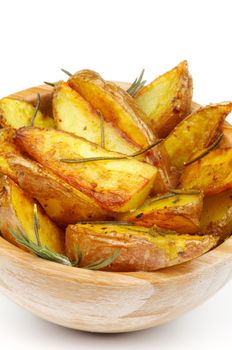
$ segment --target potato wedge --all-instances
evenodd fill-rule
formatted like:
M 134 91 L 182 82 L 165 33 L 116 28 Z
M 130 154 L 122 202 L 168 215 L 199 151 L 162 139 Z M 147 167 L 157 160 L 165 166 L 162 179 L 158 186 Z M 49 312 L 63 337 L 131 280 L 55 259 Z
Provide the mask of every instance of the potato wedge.
M 192 159 L 198 153 L 212 144 L 220 134 L 222 130 L 222 125 L 226 117 L 232 110 L 232 102 L 210 105 L 203 108 L 190 115 L 183 120 L 170 134 L 162 143 L 162 146 L 168 158 L 172 168 L 177 170 L 178 172 L 182 171 L 184 164 Z
M 24 101 L 6 97 L 0 100 L 0 126 L 5 127 L 19 128 L 25 126 L 29 126 L 32 117 L 34 113 L 35 107 L 29 103 Z M 48 116 L 44 116 L 40 111 L 38 111 L 34 122 L 34 125 L 38 127 L 47 127 L 47 128 L 55 126 L 53 118 Z
M 80 163 L 65 163 L 60 159 L 83 159 L 89 157 L 118 157 L 122 154 L 107 151 L 96 145 L 82 138 L 76 136 L 69 133 L 52 129 L 26 128 L 21 128 L 16 131 L 15 139 L 18 146 L 28 153 L 32 157 L 44 166 L 50 169 L 65 181 L 95 201 L 101 207 L 107 210 L 116 211 L 127 211 L 137 207 L 142 204 L 148 195 L 153 185 L 157 172 L 156 168 L 148 164 L 132 159 L 119 159 L 95 161 Z
M 145 112 L 147 117 L 145 120 L 150 127 L 158 137 L 162 138 L 166 137 L 181 120 L 191 112 L 192 92 L 192 79 L 189 73 L 187 61 L 183 61 L 177 66 L 171 70 L 157 78 L 148 85 L 143 87 L 137 94 L 135 97 L 137 103 L 141 110 Z
M 232 151 L 231 147 L 226 149 L 217 149 L 212 151 L 204 157 L 187 166 L 184 170 L 180 179 L 181 188 L 188 190 L 189 189 L 195 189 L 202 190 L 205 195 L 210 195 L 214 194 L 219 193 L 228 189 L 232 188 Z
M 184 194 L 179 194 L 169 193 L 169 194 L 147 200 L 144 205 L 139 208 L 128 213 L 122 214 L 119 216 L 119 220 L 123 220 L 128 221 L 140 226 L 147 227 L 159 226 L 159 227 L 172 230 L 184 234 L 191 234 L 199 231 L 200 221 L 200 217 L 202 210 L 203 202 L 201 194 L 194 193 Z
M 232 231 L 232 189 L 204 198 L 203 205 L 203 210 L 200 223 L 201 232 L 204 232 L 204 234 L 210 234 L 214 235 L 219 238 L 221 242 L 231 235 Z
M 144 121 L 146 116 L 139 108 L 133 98 L 119 87 L 113 83 L 104 81 L 98 73 L 90 70 L 82 70 L 70 77 L 68 84 L 81 95 L 96 109 L 100 111 L 105 120 L 120 129 L 134 145 L 143 148 L 154 142 L 154 135 Z
M 120 254 L 111 265 L 104 269 L 111 271 L 152 271 L 181 263 L 201 255 L 213 247 L 217 241 L 213 236 L 209 235 L 202 236 L 194 235 L 179 235 L 174 232 L 133 226 L 123 226 L 112 224 L 85 224 L 69 225 L 66 231 L 66 254 L 72 260 L 76 260 L 78 248 L 81 250 L 83 257 L 80 266 L 85 266 L 98 260 L 108 258 L 119 249 Z
M 53 104 L 53 113 L 55 122 L 57 129 L 67 131 L 73 133 L 78 136 L 84 137 L 84 138 L 101 146 L 102 144 L 102 127 L 104 134 L 103 139 L 104 143 L 104 147 L 108 150 L 114 151 L 126 154 L 132 154 L 141 148 L 132 143 L 122 131 L 117 128 L 110 122 L 104 121 L 97 111 L 78 93 L 69 86 L 68 84 L 61 81 L 55 87 L 52 104 Z
M 84 194 L 68 184 L 60 178 L 50 171 L 34 161 L 21 156 L 22 155 L 14 155 L 10 154 L 6 159 L 9 165 L 16 175 L 17 181 L 22 189 L 28 193 L 39 202 L 47 214 L 53 221 L 61 226 L 88 219 L 89 221 L 94 220 L 105 220 L 112 217 L 110 213 L 108 213 L 102 209 L 92 200 Z
M 12 180 L 6 176 L 3 176 L 0 181 L 0 230 L 4 238 L 17 246 L 21 247 L 15 240 L 10 230 L 11 229 L 17 230 L 18 227 L 23 230 L 28 237 L 34 242 L 36 242 L 36 238 L 34 230 L 33 212 L 35 201 L 28 195 L 16 184 Z M 64 232 L 53 223 L 46 215 L 38 203 L 38 215 L 40 227 L 39 230 L 41 245 L 45 245 L 52 250 L 59 253 L 64 253 Z

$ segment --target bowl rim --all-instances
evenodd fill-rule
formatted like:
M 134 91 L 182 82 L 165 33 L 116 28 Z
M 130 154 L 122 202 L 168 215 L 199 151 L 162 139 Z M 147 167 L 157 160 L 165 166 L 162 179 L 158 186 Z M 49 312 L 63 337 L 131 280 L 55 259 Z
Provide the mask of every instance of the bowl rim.
M 119 272 L 97 271 L 86 270 L 86 269 L 67 266 L 54 262 L 43 259 L 21 249 L 9 242 L 0 236 L 0 264 L 3 259 L 8 257 L 12 263 L 15 263 L 28 269 L 30 267 L 39 272 L 52 272 L 52 275 L 62 275 L 65 279 L 70 278 L 85 283 L 110 285 L 114 284 L 115 286 L 124 285 L 141 283 L 144 280 L 154 283 L 170 283 L 172 279 L 186 278 L 186 274 L 190 278 L 209 269 L 222 264 L 232 263 L 232 235 L 221 244 L 197 258 L 180 264 L 150 272 L 136 271 L 138 272 Z M 41 106 L 46 110 L 47 101 L 52 98 L 53 88 L 44 84 L 17 92 L 6 97 L 9 97 L 24 100 L 35 105 L 37 98 L 39 92 L 41 96 L 41 101 L 45 101 L 45 104 Z M 123 82 L 117 82 L 122 88 L 126 89 L 130 84 Z M 70 271 L 69 275 L 66 271 Z

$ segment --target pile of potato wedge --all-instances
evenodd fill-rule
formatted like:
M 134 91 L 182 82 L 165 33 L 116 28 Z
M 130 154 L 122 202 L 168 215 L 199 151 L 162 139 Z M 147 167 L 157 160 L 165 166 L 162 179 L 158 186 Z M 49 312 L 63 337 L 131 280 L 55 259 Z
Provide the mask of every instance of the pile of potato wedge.
M 51 101 L 52 113 L 46 113 L 25 101 L 9 97 L 0 99 L 0 230 L 3 237 L 12 243 L 21 246 L 12 234 L 12 228 L 20 228 L 31 241 L 36 242 L 33 213 L 36 203 L 38 211 L 40 244 L 57 253 L 65 255 L 73 262 L 78 258 L 77 254 L 81 251 L 82 257 L 79 267 L 87 266 L 91 262 L 109 258 L 115 251 L 119 251 L 116 257 L 104 270 L 111 271 L 152 271 L 184 262 L 200 256 L 228 238 L 232 232 L 232 126 L 224 120 L 232 110 L 232 102 L 213 104 L 203 107 L 192 102 L 193 85 L 187 62 L 183 61 L 177 66 L 154 80 L 149 85 L 139 86 L 133 94 L 121 88 L 119 84 L 104 80 L 98 73 L 88 70 L 83 70 L 69 76 L 67 81 L 54 82 Z

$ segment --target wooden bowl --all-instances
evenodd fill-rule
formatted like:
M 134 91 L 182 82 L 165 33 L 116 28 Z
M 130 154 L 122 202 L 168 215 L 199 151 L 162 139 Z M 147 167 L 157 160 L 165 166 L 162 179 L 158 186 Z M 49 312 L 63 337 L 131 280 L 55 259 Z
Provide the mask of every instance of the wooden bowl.
M 161 324 L 173 319 L 197 306 L 209 298 L 231 278 L 232 270 L 232 237 L 218 247 L 198 258 L 183 264 L 151 273 L 142 272 L 126 273 L 116 273 L 97 271 L 92 271 L 64 266 L 59 264 L 43 260 L 16 247 L 0 237 L 0 290 L 19 305 L 46 320 L 70 328 L 93 332 L 103 332 L 108 333 L 140 330 Z M 41 86 L 17 93 L 12 96 L 35 103 L 36 95 L 39 91 L 42 98 L 42 109 L 49 112 L 51 104 L 52 89 L 46 86 Z

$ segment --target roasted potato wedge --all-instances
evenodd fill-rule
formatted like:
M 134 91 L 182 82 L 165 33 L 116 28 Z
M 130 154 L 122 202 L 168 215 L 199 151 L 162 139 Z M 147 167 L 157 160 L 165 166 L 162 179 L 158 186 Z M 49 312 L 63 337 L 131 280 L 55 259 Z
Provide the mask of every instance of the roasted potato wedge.
M 18 146 L 45 167 L 50 169 L 65 181 L 92 199 L 101 207 L 107 210 L 123 212 L 130 210 L 137 207 L 142 204 L 148 195 L 153 185 L 157 172 L 156 168 L 148 164 L 132 159 L 117 159 L 85 162 L 67 163 L 63 162 L 62 159 L 82 159 L 90 157 L 118 157 L 123 155 L 107 151 L 93 143 L 69 133 L 52 129 L 26 128 L 21 128 L 16 131 L 15 139 Z
M 228 189 L 232 188 L 232 151 L 231 147 L 226 149 L 217 149 L 212 151 L 204 157 L 185 167 L 185 168 L 180 179 L 181 188 L 186 189 L 195 189 L 202 190 L 205 195 L 210 195 L 214 194 L 219 193 Z
M 128 213 L 122 214 L 119 217 L 120 220 L 128 221 L 140 226 L 147 227 L 159 226 L 159 227 L 172 230 L 178 232 L 178 233 L 189 234 L 195 233 L 199 231 L 200 221 L 200 214 L 201 216 L 203 202 L 201 194 L 194 193 L 184 194 L 179 194 L 169 193 L 169 194 L 147 200 L 144 205 L 139 208 Z
M 156 135 L 161 138 L 165 138 L 181 120 L 191 112 L 192 92 L 192 79 L 189 73 L 187 61 L 183 61 L 177 66 L 171 70 L 157 78 L 148 85 L 139 90 L 135 98 L 136 101 L 141 110 L 145 112 L 147 117 L 145 120 Z
M 53 105 L 53 113 L 55 122 L 57 129 L 74 133 L 75 135 L 83 137 L 88 140 L 106 148 L 107 150 L 114 151 L 130 155 L 139 150 L 140 148 L 130 141 L 124 133 L 110 122 L 105 121 L 97 112 L 81 95 L 71 88 L 67 83 L 59 82 L 55 87 L 52 103 Z M 104 133 L 102 137 L 102 132 Z
M 71 76 L 68 82 L 70 86 L 86 99 L 94 108 L 100 111 L 105 120 L 120 129 L 128 139 L 136 145 L 144 148 L 153 142 L 154 142 L 154 135 L 144 121 L 146 116 L 139 108 L 133 98 L 119 87 L 113 83 L 104 81 L 98 73 L 90 70 L 82 70 Z
M 224 241 L 227 237 L 231 235 L 232 231 L 232 190 L 228 190 L 223 192 L 210 196 L 204 198 L 203 210 L 200 223 L 201 232 L 205 234 L 210 234 L 214 235 L 219 238 L 220 241 Z
M 83 193 L 74 188 L 50 171 L 39 164 L 29 159 L 24 158 L 21 156 L 11 155 L 6 158 L 8 163 L 16 175 L 17 181 L 22 189 L 28 193 L 40 203 L 49 217 L 55 222 L 61 226 L 77 222 L 77 221 L 89 219 L 89 221 L 96 220 L 104 220 L 112 217 L 111 214 L 100 208 L 96 203 Z
M 16 129 L 25 126 L 29 126 L 33 115 L 36 108 L 29 103 L 24 101 L 6 97 L 0 100 L 0 126 L 5 127 L 11 127 Z M 53 118 L 48 116 L 44 116 L 40 111 L 38 111 L 34 122 L 34 125 L 38 127 L 45 127 L 49 128 L 55 126 Z
M 33 213 L 35 201 L 28 195 L 16 184 L 12 180 L 6 176 L 3 176 L 0 181 L 0 231 L 4 238 L 14 244 L 19 246 L 11 232 L 11 228 L 18 232 L 18 228 L 22 229 L 25 233 L 33 242 L 37 242 L 34 229 Z M 51 221 L 38 204 L 38 217 L 40 225 L 39 232 L 41 245 L 45 245 L 53 251 L 60 253 L 64 253 L 64 232 Z
M 135 226 L 122 226 L 115 224 L 85 224 L 69 225 L 66 231 L 66 254 L 72 260 L 77 259 L 77 254 L 78 250 L 82 252 L 82 260 L 79 266 L 85 266 L 99 259 L 108 259 L 115 251 L 119 250 L 120 254 L 106 270 L 115 271 L 153 271 L 161 268 L 178 264 L 194 258 L 204 253 L 213 247 L 217 242 L 216 238 L 210 235 L 201 236 L 195 235 L 179 235 L 174 232 L 161 230 L 156 228 L 152 229 Z
M 195 155 L 209 146 L 215 141 L 222 131 L 222 125 L 226 117 L 232 110 L 232 102 L 210 105 L 200 109 L 187 117 L 178 125 L 162 143 L 163 151 L 169 160 L 171 167 L 179 172 L 182 171 L 185 164 L 193 159 Z

